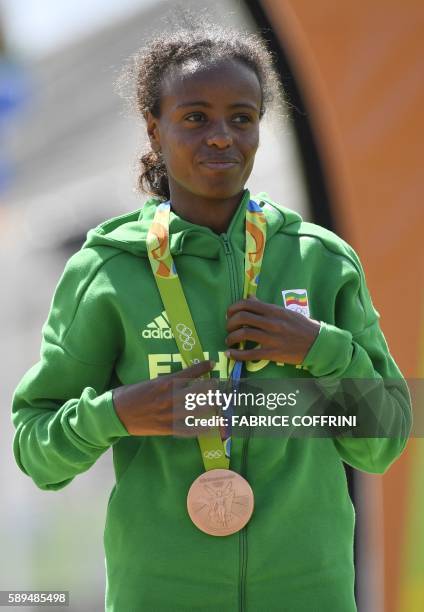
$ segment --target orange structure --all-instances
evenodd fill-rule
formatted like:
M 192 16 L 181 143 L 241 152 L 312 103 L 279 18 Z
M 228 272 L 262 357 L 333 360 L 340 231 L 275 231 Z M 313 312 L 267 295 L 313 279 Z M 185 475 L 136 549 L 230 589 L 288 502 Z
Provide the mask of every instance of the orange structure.
M 330 0 L 262 0 L 260 4 L 289 59 L 311 123 L 328 186 L 335 229 L 352 244 L 361 257 L 375 305 L 381 316 L 381 322 L 392 352 L 406 377 L 414 378 L 424 375 L 424 254 L 422 233 L 424 228 L 424 182 L 422 178 L 422 148 L 424 93 L 423 65 L 424 49 L 424 4 L 419 0 L 409 0 L 405 3 L 394 0 L 374 0 L 370 3 Z M 417 511 L 417 503 L 424 510 L 423 482 L 418 477 L 422 461 L 421 440 L 411 440 L 407 451 L 383 478 L 381 514 L 376 521 L 383 520 L 384 574 L 384 612 L 416 612 L 424 610 L 424 565 L 423 561 L 424 533 Z M 369 515 L 370 523 L 377 518 Z

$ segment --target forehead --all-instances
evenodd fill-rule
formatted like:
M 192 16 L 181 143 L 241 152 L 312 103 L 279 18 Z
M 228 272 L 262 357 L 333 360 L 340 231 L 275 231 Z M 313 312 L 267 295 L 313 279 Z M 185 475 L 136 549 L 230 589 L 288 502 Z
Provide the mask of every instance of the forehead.
M 241 102 L 245 101 L 256 106 L 260 109 L 262 94 L 259 80 L 254 70 L 240 61 L 231 59 L 221 60 L 212 64 L 206 64 L 201 60 L 191 59 L 179 66 L 174 66 L 165 75 L 161 85 L 161 107 L 175 107 L 182 103 L 193 101 L 204 100 L 210 102 Z

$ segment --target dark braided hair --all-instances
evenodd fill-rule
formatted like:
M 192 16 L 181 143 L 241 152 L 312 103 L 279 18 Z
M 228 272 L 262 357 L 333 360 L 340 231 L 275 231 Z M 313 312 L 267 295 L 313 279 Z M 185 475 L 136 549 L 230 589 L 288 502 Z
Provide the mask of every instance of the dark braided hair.
M 200 24 L 196 17 L 186 13 L 184 26 L 171 33 L 166 32 L 154 38 L 131 57 L 117 82 L 118 92 L 130 102 L 131 107 L 144 117 L 149 110 L 156 117 L 160 117 L 161 107 L 160 95 L 162 82 L 165 74 L 191 60 L 198 60 L 204 67 L 226 59 L 238 60 L 252 69 L 257 75 L 262 91 L 260 114 L 261 119 L 269 104 L 282 101 L 283 99 L 273 67 L 272 54 L 266 48 L 259 35 L 230 29 L 225 29 L 209 22 Z M 138 179 L 138 189 L 165 200 L 170 198 L 167 171 L 161 154 L 149 149 L 140 157 L 141 173 Z

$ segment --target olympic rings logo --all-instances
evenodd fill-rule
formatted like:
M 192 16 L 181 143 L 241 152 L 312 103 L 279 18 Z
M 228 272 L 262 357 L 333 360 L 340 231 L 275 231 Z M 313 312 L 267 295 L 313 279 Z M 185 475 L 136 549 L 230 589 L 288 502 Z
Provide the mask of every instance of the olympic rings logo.
M 211 450 L 209 451 L 205 451 L 203 454 L 205 458 L 210 459 L 218 459 L 222 457 L 223 455 L 223 451 L 219 450 Z
M 179 339 L 182 343 L 184 350 L 189 351 L 193 348 L 195 344 L 195 340 L 192 336 L 193 332 L 189 327 L 182 323 L 178 323 L 176 326 L 176 329 L 179 333 Z

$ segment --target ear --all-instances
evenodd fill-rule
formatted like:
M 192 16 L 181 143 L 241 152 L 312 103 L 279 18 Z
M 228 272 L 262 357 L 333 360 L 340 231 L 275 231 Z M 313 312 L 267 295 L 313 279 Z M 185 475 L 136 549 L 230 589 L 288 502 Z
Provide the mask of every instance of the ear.
M 154 117 L 150 111 L 147 111 L 144 116 L 146 122 L 147 128 L 147 132 L 150 142 L 153 151 L 159 152 L 161 148 L 158 121 L 158 119 Z

